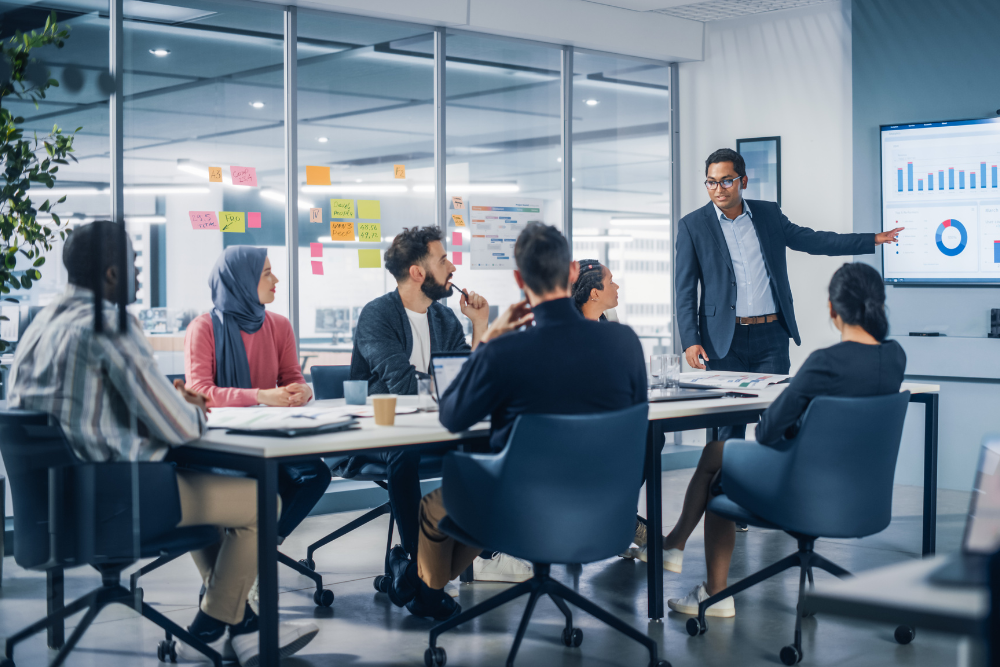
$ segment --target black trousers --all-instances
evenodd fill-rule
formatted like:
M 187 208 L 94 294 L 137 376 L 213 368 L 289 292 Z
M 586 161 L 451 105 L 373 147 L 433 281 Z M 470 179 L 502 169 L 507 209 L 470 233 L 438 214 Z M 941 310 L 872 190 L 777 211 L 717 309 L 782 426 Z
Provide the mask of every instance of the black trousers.
M 729 352 L 721 359 L 709 361 L 706 365 L 710 371 L 732 371 L 756 373 L 770 373 L 787 375 L 790 369 L 789 346 L 789 334 L 779 320 L 771 323 L 747 325 L 736 324 L 734 336 Z M 719 437 L 722 441 L 732 438 L 745 438 L 746 425 L 719 428 Z
M 282 510 L 278 525 L 278 536 L 282 539 L 289 535 L 304 519 L 323 496 L 328 488 L 332 477 L 330 469 L 322 459 L 290 464 L 278 464 L 278 484 L 279 494 L 282 500 Z

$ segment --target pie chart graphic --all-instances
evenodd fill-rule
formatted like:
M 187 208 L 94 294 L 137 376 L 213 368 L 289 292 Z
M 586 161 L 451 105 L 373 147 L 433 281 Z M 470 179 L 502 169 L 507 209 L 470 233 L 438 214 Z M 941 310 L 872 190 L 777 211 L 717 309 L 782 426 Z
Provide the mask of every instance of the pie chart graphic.
M 968 238 L 966 229 L 962 223 L 955 219 L 949 219 L 942 222 L 937 229 L 935 238 L 937 247 L 942 254 L 952 257 L 959 255 L 965 248 L 967 244 Z M 960 235 L 960 239 L 958 245 L 952 248 L 947 247 L 943 241 L 943 237 L 949 227 L 958 231 Z

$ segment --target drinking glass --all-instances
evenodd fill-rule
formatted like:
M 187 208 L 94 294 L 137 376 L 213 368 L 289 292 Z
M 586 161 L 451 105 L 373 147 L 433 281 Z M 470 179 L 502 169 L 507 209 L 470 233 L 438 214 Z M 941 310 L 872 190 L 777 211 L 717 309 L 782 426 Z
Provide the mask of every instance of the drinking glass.
M 680 356 L 675 354 L 662 355 L 664 367 L 663 382 L 664 387 L 670 389 L 679 388 L 680 384 Z
M 417 380 L 418 384 L 418 403 L 417 408 L 422 411 L 431 410 L 435 405 L 432 392 L 432 381 L 430 376 L 418 376 Z
M 653 389 L 663 388 L 666 371 L 666 355 L 655 354 L 650 356 L 649 373 L 649 387 Z
M 368 382 L 364 380 L 359 381 L 344 381 L 343 385 L 344 389 L 345 401 L 347 405 L 365 405 L 367 401 L 368 387 Z

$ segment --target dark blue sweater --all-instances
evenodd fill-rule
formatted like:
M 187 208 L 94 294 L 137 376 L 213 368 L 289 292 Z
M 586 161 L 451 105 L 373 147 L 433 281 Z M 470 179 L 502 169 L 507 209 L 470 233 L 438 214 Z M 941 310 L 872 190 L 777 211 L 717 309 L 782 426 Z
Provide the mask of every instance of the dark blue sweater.
M 417 393 L 416 368 L 409 362 L 414 344 L 411 329 L 398 289 L 370 301 L 362 310 L 355 330 L 351 366 L 351 380 L 368 380 L 368 394 L 392 393 L 413 395 Z M 440 303 L 433 302 L 427 311 L 431 353 L 466 351 L 471 349 L 465 339 L 464 329 L 453 311 Z

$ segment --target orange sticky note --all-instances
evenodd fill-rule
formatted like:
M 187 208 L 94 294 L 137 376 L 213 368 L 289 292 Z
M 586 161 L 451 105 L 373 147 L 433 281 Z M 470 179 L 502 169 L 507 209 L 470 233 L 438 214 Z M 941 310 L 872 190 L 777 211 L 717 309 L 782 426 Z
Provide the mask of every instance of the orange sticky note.
M 394 177 L 397 179 L 406 179 L 405 172 L 405 165 L 394 165 Z
M 316 258 L 323 258 L 323 247 L 322 243 L 313 242 L 310 243 L 311 257 Z
M 464 209 L 464 202 L 462 196 L 452 196 L 452 209 Z
M 324 275 L 323 261 L 311 261 L 312 269 L 312 275 Z
M 248 224 L 248 228 L 261 228 L 261 212 L 248 212 Z
M 208 167 L 209 177 L 209 182 L 223 182 L 222 175 L 222 167 Z
M 322 223 L 322 208 L 310 208 L 310 223 Z
M 353 242 L 355 240 L 354 229 L 354 223 L 342 221 L 331 221 L 330 225 L 331 233 L 331 239 L 337 241 L 349 241 Z
M 331 185 L 330 168 L 328 167 L 316 166 L 306 166 L 306 177 L 307 185 Z
M 462 252 L 452 252 L 452 263 L 456 266 L 462 265 Z
M 464 227 L 466 226 L 462 215 L 456 214 L 452 215 L 452 219 L 453 223 L 456 227 Z
M 381 268 L 381 253 L 379 249 L 359 249 L 359 268 Z

